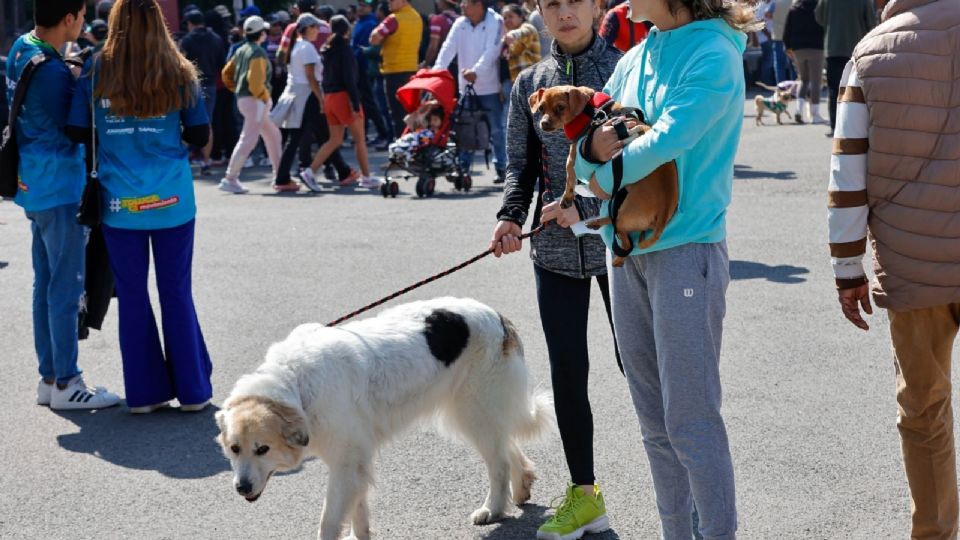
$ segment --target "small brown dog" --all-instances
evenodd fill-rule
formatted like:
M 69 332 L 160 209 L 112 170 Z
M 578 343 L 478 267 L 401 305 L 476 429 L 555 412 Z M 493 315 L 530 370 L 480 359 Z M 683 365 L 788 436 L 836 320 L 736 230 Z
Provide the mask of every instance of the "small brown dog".
M 765 109 L 776 115 L 777 124 L 782 125 L 780 116 L 785 113 L 789 116 L 787 112 L 787 108 L 790 102 L 794 99 L 792 93 L 786 90 L 776 90 L 773 96 L 767 98 L 761 95 L 755 96 L 756 113 L 755 122 L 757 126 L 764 124 L 762 120 Z
M 628 233 L 652 230 L 652 234 L 647 238 L 642 238 L 638 245 L 642 249 L 650 248 L 658 239 L 677 208 L 679 194 L 677 169 L 674 161 L 662 165 L 641 181 L 626 186 L 627 194 L 622 203 L 616 218 L 615 229 L 620 246 L 630 250 L 631 242 Z M 573 202 L 577 180 L 574 170 L 577 149 L 576 142 L 588 129 L 593 119 L 593 111 L 602 107 L 608 116 L 614 116 L 624 108 L 616 103 L 601 106 L 598 92 L 588 87 L 559 86 L 546 89 L 539 89 L 528 98 L 532 113 L 541 112 L 540 127 L 546 133 L 563 128 L 567 136 L 572 142 L 566 165 L 567 175 L 564 194 L 560 204 L 562 208 L 568 208 Z M 625 117 L 629 135 L 624 141 L 628 142 L 650 130 L 649 126 L 631 117 Z M 612 223 L 608 216 L 585 223 L 593 230 Z M 614 266 L 621 266 L 625 259 L 616 255 L 613 260 Z

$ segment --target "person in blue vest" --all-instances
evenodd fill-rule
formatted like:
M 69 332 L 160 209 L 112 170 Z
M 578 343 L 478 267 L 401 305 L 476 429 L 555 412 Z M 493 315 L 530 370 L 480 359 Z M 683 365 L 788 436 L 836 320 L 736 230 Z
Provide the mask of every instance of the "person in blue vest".
M 127 403 L 131 413 L 150 413 L 177 398 L 183 411 L 203 410 L 212 396 L 211 377 L 212 367 L 192 299 L 191 278 L 196 207 L 187 144 L 204 147 L 210 134 L 196 67 L 181 54 L 167 31 L 157 0 L 117 0 L 113 9 L 107 41 L 101 53 L 91 58 L 77 82 L 66 130 L 74 140 L 89 142 L 91 135 L 91 100 L 95 117 L 96 154 L 102 190 L 102 227 L 118 294 L 120 342 Z M 147 291 L 151 251 L 161 306 L 164 347 L 161 342 Z
M 84 294 L 85 248 L 88 229 L 77 223 L 76 216 L 85 180 L 83 148 L 68 139 L 63 128 L 72 97 L 74 77 L 58 51 L 68 42 L 77 40 L 84 25 L 85 0 L 42 0 L 34 0 L 35 29 L 17 39 L 10 50 L 6 64 L 7 98 L 12 102 L 16 87 L 27 64 L 39 55 L 46 55 L 48 60 L 37 68 L 27 89 L 23 108 L 15 127 L 19 151 L 19 183 L 14 202 L 23 208 L 31 226 L 34 276 L 33 307 L 34 339 L 40 377 L 37 390 L 37 403 L 56 409 L 90 409 L 114 406 L 120 398 L 104 389 L 86 386 L 78 366 L 78 320 L 81 298 Z

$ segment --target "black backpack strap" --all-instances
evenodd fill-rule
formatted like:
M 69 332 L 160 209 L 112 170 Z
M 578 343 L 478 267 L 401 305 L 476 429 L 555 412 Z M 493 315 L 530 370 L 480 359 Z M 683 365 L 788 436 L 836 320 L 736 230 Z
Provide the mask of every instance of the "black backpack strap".
M 8 123 L 11 129 L 15 129 L 15 124 L 23 105 L 29 85 L 37 69 L 43 64 L 52 59 L 52 55 L 42 52 L 29 59 L 17 81 L 12 103 L 11 103 L 9 112 Z

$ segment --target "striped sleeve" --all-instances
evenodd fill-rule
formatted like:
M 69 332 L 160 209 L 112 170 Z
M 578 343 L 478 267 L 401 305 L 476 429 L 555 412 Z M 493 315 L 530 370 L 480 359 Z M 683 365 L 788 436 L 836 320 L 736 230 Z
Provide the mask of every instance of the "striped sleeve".
M 867 282 L 862 260 L 866 250 L 868 207 L 866 187 L 866 162 L 867 156 L 869 119 L 861 84 L 852 62 L 848 62 L 842 77 L 837 107 L 837 119 L 834 135 L 828 193 L 828 218 L 831 259 L 838 289 L 855 288 Z

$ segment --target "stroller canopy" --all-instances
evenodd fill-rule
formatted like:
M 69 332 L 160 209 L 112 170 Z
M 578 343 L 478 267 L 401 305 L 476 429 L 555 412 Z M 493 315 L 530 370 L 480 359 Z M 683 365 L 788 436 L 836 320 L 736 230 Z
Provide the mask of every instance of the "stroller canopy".
M 397 99 L 407 112 L 412 112 L 420 106 L 423 91 L 429 92 L 441 105 L 447 114 L 451 114 L 456 105 L 456 97 L 457 85 L 449 71 L 445 70 L 421 69 L 405 84 L 397 90 Z

